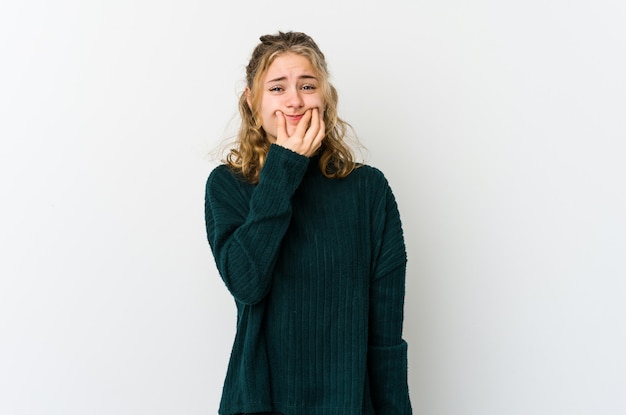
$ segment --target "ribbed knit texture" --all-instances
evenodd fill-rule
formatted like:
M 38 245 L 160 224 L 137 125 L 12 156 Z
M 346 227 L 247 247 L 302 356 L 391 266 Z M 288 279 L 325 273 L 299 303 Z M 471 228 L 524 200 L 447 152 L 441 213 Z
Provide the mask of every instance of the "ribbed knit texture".
M 219 272 L 237 305 L 237 331 L 225 380 L 219 412 L 226 415 L 250 412 L 278 411 L 286 415 L 406 415 L 411 413 L 407 382 L 407 347 L 402 337 L 403 308 L 405 288 L 406 254 L 398 209 L 389 185 L 381 172 L 369 166 L 361 166 L 344 179 L 328 179 L 321 174 L 316 158 L 310 159 L 272 144 L 258 184 L 249 184 L 223 166 L 217 167 L 208 178 L 205 199 L 207 235 Z

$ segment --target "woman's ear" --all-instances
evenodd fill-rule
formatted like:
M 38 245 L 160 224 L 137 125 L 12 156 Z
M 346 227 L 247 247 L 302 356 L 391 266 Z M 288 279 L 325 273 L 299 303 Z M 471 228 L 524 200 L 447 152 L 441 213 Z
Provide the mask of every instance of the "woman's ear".
M 252 110 L 252 104 L 251 91 L 249 87 L 247 86 L 246 85 L 245 91 L 246 99 L 249 109 Z

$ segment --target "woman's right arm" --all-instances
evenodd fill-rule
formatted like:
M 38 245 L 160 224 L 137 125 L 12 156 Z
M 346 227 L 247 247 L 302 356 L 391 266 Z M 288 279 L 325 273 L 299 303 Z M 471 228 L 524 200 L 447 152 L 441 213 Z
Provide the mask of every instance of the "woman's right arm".
M 268 294 L 272 281 L 272 274 L 283 237 L 289 225 L 291 217 L 291 197 L 300 184 L 309 163 L 309 158 L 282 147 L 272 144 L 261 173 L 259 182 L 255 187 L 249 200 L 243 193 L 238 191 L 239 184 L 236 177 L 226 168 L 217 168 L 211 174 L 206 182 L 205 213 L 207 235 L 219 272 L 227 287 L 237 301 L 247 304 L 259 303 Z

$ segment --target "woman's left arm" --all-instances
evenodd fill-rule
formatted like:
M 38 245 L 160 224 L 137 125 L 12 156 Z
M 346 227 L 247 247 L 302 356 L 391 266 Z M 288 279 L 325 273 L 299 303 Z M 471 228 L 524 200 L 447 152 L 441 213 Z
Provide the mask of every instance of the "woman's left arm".
M 401 222 L 396 202 L 390 188 L 387 187 L 385 197 L 380 198 L 381 202 L 375 212 L 375 217 L 380 218 L 375 229 L 378 241 L 375 251 L 376 259 L 374 263 L 370 287 L 368 370 L 372 402 L 377 415 L 410 415 L 412 410 L 408 391 L 407 368 L 407 344 L 402 338 L 404 311 L 406 268 L 406 252 Z

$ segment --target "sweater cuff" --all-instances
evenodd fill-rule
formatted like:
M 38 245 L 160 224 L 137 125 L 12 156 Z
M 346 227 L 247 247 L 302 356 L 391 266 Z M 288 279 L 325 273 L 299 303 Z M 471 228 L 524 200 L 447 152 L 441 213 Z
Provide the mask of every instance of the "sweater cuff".
M 398 345 L 386 347 L 369 346 L 368 359 L 368 374 L 370 385 L 370 391 L 373 404 L 377 414 L 402 415 L 407 415 L 411 414 L 411 407 L 408 390 L 407 367 L 407 343 L 403 341 Z
M 267 157 L 260 174 L 260 183 L 270 183 L 277 184 L 282 188 L 286 190 L 295 191 L 300 184 L 309 164 L 309 158 L 279 145 L 272 144 L 268 152 Z

